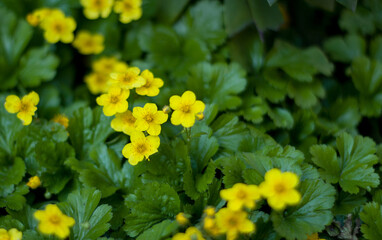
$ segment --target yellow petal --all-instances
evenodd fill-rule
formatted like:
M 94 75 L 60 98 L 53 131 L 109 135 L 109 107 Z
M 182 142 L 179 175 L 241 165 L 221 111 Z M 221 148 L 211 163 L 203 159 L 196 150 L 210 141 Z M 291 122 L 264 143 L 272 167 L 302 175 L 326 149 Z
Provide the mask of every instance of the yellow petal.
M 144 108 L 146 112 L 147 113 L 151 113 L 153 114 L 157 112 L 157 108 L 156 104 L 152 103 L 146 103 L 144 107 Z
M 132 147 L 133 147 L 131 143 L 127 144 L 126 144 L 122 150 L 122 153 L 125 158 L 129 158 L 131 156 L 132 152 Z
M 183 118 L 182 125 L 183 126 L 187 128 L 192 127 L 194 125 L 195 121 L 195 115 L 194 115 L 191 113 L 186 113 L 188 114 L 183 114 Z
M 195 94 L 191 91 L 187 91 L 183 93 L 182 98 L 182 103 L 186 105 L 191 105 L 195 103 L 196 99 L 196 98 Z
M 182 111 L 177 110 L 173 112 L 171 116 L 171 123 L 174 125 L 180 125 L 182 123 L 184 114 Z
M 17 115 L 17 116 L 21 121 L 22 119 L 23 125 L 29 125 L 32 121 L 32 115 L 29 114 L 24 112 L 19 112 Z
M 6 110 L 10 113 L 16 113 L 20 111 L 21 103 L 21 101 L 19 97 L 15 95 L 10 95 L 6 97 L 6 101 L 4 105 Z
M 205 108 L 205 104 L 201 101 L 197 100 L 191 107 L 191 111 L 195 114 L 201 112 L 203 112 Z
M 149 124 L 149 128 L 147 129 L 147 133 L 154 136 L 158 136 L 160 134 L 161 130 L 161 126 L 158 124 Z
M 175 95 L 171 97 L 170 97 L 169 101 L 170 103 L 170 107 L 175 110 L 178 110 L 181 106 L 182 102 L 181 101 L 181 97 L 176 95 Z
M 156 112 L 154 116 L 154 120 L 153 122 L 157 124 L 162 124 L 166 122 L 168 118 L 168 114 L 166 114 L 162 111 L 157 111 L 159 112 Z
M 286 172 L 282 174 L 283 179 L 286 184 L 289 188 L 293 188 L 297 186 L 299 181 L 298 175 L 294 174 L 296 173 L 288 172 Z
M 33 91 L 31 92 L 27 95 L 22 98 L 22 102 L 30 102 L 34 105 L 37 105 L 39 102 L 39 95 L 35 92 Z

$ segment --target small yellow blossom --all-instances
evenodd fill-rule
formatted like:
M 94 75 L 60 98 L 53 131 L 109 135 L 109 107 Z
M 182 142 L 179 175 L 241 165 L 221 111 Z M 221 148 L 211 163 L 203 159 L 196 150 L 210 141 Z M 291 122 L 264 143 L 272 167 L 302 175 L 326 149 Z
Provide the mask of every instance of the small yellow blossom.
M 278 210 L 282 210 L 288 205 L 295 205 L 299 203 L 301 196 L 299 192 L 295 188 L 299 184 L 299 179 L 297 175 L 291 172 L 285 172 L 283 173 L 278 169 L 275 168 L 270 170 L 265 174 L 264 181 L 260 185 L 260 191 L 263 196 L 267 198 L 267 202 L 273 209 Z
M 54 234 L 59 238 L 63 239 L 69 236 L 70 232 L 69 228 L 75 224 L 75 220 L 71 217 L 65 215 L 61 211 L 56 205 L 52 204 L 48 204 L 44 210 L 38 210 L 34 213 L 34 217 L 39 221 L 38 228 L 39 231 L 44 234 Z
M 159 87 L 160 89 L 163 85 L 164 84 L 162 79 L 158 78 L 154 78 L 154 75 L 148 70 L 144 70 L 141 74 L 142 77 L 146 79 L 146 84 L 141 87 L 136 89 L 136 93 L 140 95 L 146 95 L 151 97 L 156 96 L 159 94 Z
M 75 39 L 73 43 L 73 46 L 78 49 L 79 52 L 84 55 L 97 54 L 101 53 L 104 49 L 104 44 L 103 46 L 104 38 L 102 35 L 98 34 L 92 34 L 87 31 L 83 30 L 78 32 Z
M 26 185 L 31 188 L 34 189 L 38 188 L 41 184 L 40 178 L 37 176 L 32 176 L 34 177 L 29 178 L 29 180 L 27 184 Z
M 144 107 L 135 107 L 133 110 L 133 115 L 136 119 L 135 126 L 137 130 L 142 131 L 147 131 L 148 134 L 156 136 L 160 134 L 161 130 L 161 124 L 162 124 L 167 121 L 168 117 L 169 116 L 162 111 L 158 111 L 156 104 L 152 103 L 146 103 Z
M 125 24 L 130 22 L 134 20 L 138 20 L 142 15 L 142 11 L 141 7 L 142 1 L 140 0 L 119 0 L 121 1 L 116 1 L 114 8 L 115 12 L 120 14 L 120 21 Z
M 91 93 L 94 94 L 104 93 L 108 91 L 109 87 L 109 83 L 108 85 L 109 80 L 108 76 L 104 74 L 96 72 L 94 72 L 85 76 L 85 82 L 87 85 Z
M 128 107 L 128 104 L 127 99 L 129 96 L 129 92 L 128 90 L 124 90 L 118 87 L 113 87 L 109 89 L 108 93 L 104 94 L 103 94 L 96 99 L 97 104 L 101 106 L 104 106 L 103 111 L 106 116 L 111 116 L 117 113 L 122 113 L 126 111 Z
M 217 226 L 215 218 L 208 216 L 205 219 L 204 217 L 203 227 L 208 233 L 209 234 L 213 236 L 217 236 L 220 235 L 221 230 Z
M 84 14 L 86 18 L 91 19 L 96 19 L 100 17 L 105 18 L 107 18 L 110 14 L 114 1 L 115 0 L 80 0 L 81 4 L 84 8 Z
M 122 72 L 123 68 L 117 72 L 113 73 L 110 74 L 111 78 L 110 84 L 115 85 L 127 90 L 141 87 L 146 84 L 146 79 L 141 76 L 139 76 L 140 70 L 139 68 L 135 67 L 131 67 Z
M 181 225 L 187 225 L 189 222 L 188 218 L 187 218 L 183 212 L 181 212 L 177 214 L 175 218 L 177 222 Z
M 307 236 L 307 240 L 324 240 L 326 239 L 319 238 L 319 237 L 318 233 L 315 233 L 309 236 Z
M 185 233 L 178 233 L 173 236 L 172 240 L 205 240 L 205 239 L 200 231 L 195 227 L 189 227 L 186 231 Z
M 261 196 L 259 188 L 255 185 L 248 185 L 241 183 L 236 183 L 232 188 L 228 189 L 221 190 L 220 193 L 221 198 L 227 201 L 228 201 L 227 207 L 235 211 L 239 210 L 243 207 L 248 207 L 246 208 L 253 209 L 255 206 L 255 201 L 260 200 Z
M 200 112 L 195 115 L 196 119 L 200 121 L 204 119 L 204 113 L 202 112 Z
M 116 67 L 119 62 L 118 61 L 115 57 L 102 57 L 92 63 L 92 68 L 94 72 L 100 73 L 105 75 L 109 75 L 110 73 L 114 72 Z
M 204 213 L 208 216 L 214 216 L 215 214 L 215 208 L 211 206 L 209 206 L 204 209 Z
M 33 91 L 26 95 L 22 97 L 21 101 L 19 97 L 15 95 L 11 95 L 7 96 L 6 101 L 4 105 L 6 110 L 10 113 L 17 113 L 17 117 L 22 121 L 24 125 L 28 125 L 30 124 L 32 120 L 32 116 L 34 116 L 35 112 L 37 109 L 36 105 L 38 104 L 39 100 L 39 95 L 35 92 Z
M 74 34 L 73 33 L 76 28 L 76 24 L 75 20 L 71 17 L 65 17 L 65 15 L 60 11 L 56 11 L 51 13 L 48 17 L 45 17 L 45 18 L 41 24 L 41 26 L 44 31 L 44 38 L 50 43 L 56 43 L 60 41 L 64 43 L 70 43 L 72 42 L 74 38 Z
M 123 132 L 128 135 L 131 135 L 133 132 L 138 131 L 135 127 L 136 118 L 133 115 L 131 111 L 127 110 L 126 112 L 122 113 L 118 113 L 116 114 L 114 119 L 111 122 L 111 126 L 114 130 L 119 132 Z
M 131 165 L 135 165 L 144 160 L 144 159 L 148 159 L 149 161 L 149 156 L 150 156 L 155 153 L 158 152 L 158 148 L 160 144 L 160 140 L 158 136 L 147 136 L 147 137 L 141 132 L 135 132 L 130 136 L 131 143 L 130 143 L 126 145 L 125 146 L 122 151 L 123 156 L 126 157 Z
M 58 114 L 54 116 L 52 120 L 52 121 L 60 124 L 66 128 L 69 126 L 69 120 L 65 115 L 61 114 Z
M 36 9 L 36 10 L 29 14 L 28 14 L 26 18 L 29 24 L 35 27 L 36 26 L 37 26 L 48 16 L 56 11 L 60 12 L 61 11 L 57 9 L 41 8 L 40 9 Z
M 174 111 L 171 117 L 171 123 L 174 125 L 180 125 L 180 124 L 184 127 L 188 128 L 193 126 L 195 122 L 195 118 L 197 113 L 203 112 L 205 108 L 205 104 L 201 101 L 197 100 L 195 94 L 191 91 L 185 91 L 181 97 L 176 95 L 172 96 L 170 99 L 170 106 Z
M 11 229 L 7 231 L 6 229 L 0 228 L 0 240 L 21 240 L 22 238 L 22 232 L 19 231 L 15 228 L 11 228 Z
M 236 239 L 239 233 L 250 233 L 255 231 L 255 227 L 254 223 L 247 219 L 247 213 L 243 211 L 234 211 L 230 209 L 226 208 L 223 208 L 216 213 L 216 221 L 217 225 L 221 232 L 226 234 L 226 239 L 228 240 L 232 240 Z

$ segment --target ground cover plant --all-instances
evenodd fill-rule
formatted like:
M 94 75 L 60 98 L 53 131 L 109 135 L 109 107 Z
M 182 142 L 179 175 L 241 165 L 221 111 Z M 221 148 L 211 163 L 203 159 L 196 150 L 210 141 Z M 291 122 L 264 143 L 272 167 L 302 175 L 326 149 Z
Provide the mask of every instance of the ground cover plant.
M 0 0 L 0 240 L 55 240 L 59 239 L 80 240 L 164 239 L 185 240 L 259 239 L 263 240 L 382 239 L 382 191 L 380 187 L 382 148 L 381 122 L 382 100 L 382 1 L 376 0 L 309 0 L 205 0 Z

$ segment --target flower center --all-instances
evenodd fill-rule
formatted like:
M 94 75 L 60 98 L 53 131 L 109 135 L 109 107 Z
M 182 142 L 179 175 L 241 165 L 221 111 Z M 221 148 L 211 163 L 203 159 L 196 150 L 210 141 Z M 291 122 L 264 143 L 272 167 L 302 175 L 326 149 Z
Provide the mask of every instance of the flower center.
M 52 215 L 51 217 L 50 215 L 49 221 L 53 224 L 58 225 L 61 221 L 60 217 L 57 215 Z
M 136 149 L 137 152 L 143 154 L 146 150 L 147 149 L 145 144 L 141 144 L 137 146 Z
M 20 107 L 20 112 L 28 112 L 30 107 L 30 104 L 26 103 L 22 103 Z
M 136 121 L 136 119 L 132 116 L 127 117 L 125 119 L 125 123 L 130 124 L 128 125 L 133 125 Z
M 148 122 L 152 122 L 153 120 L 153 116 L 151 114 L 147 114 L 144 119 Z
M 94 0 L 93 5 L 94 3 L 94 6 L 99 8 L 102 7 L 103 3 L 102 5 L 102 0 Z
M 115 104 L 119 102 L 119 97 L 117 96 L 112 96 L 110 99 L 110 103 Z
M 183 105 L 181 108 L 181 110 L 185 113 L 189 113 L 191 109 L 190 110 L 190 105 Z
M 106 80 L 105 78 L 101 76 L 97 76 L 96 79 L 96 83 L 99 84 L 103 84 L 107 81 Z
M 132 83 L 134 79 L 134 78 L 135 77 L 130 74 L 128 74 L 126 73 L 122 81 L 125 83 Z
M 89 39 L 85 41 L 84 44 L 85 46 L 90 48 L 94 46 L 94 42 L 90 39 Z
M 241 190 L 239 190 L 236 195 L 237 197 L 237 198 L 241 199 L 245 199 L 247 196 L 246 192 Z
M 237 226 L 238 222 L 236 218 L 233 216 L 229 218 L 227 222 L 229 226 L 233 228 Z
M 57 33 L 61 33 L 63 31 L 63 27 L 60 23 L 56 22 L 58 23 L 55 23 L 53 27 L 54 29 Z
M 125 11 L 127 11 L 133 8 L 133 6 L 130 2 L 124 1 L 124 4 L 123 4 Z
M 280 194 L 286 191 L 285 185 L 281 183 L 276 184 L 274 187 L 274 191 L 275 189 L 276 193 Z

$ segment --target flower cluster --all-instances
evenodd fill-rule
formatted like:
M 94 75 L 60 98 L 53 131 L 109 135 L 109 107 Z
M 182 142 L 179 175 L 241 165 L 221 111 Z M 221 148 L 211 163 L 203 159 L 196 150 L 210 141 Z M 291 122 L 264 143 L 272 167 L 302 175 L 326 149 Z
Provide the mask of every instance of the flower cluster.
M 138 20 L 142 15 L 142 7 L 141 9 L 142 1 L 140 0 L 119 0 L 114 2 L 114 0 L 81 0 L 81 3 L 84 8 L 84 14 L 86 18 L 91 19 L 96 19 L 100 17 L 107 18 L 110 14 L 114 5 L 114 11 L 120 15 L 120 21 L 125 24 L 130 22 L 134 20 Z
M 70 43 L 74 40 L 74 35 L 73 33 L 76 28 L 76 24 L 75 20 L 71 17 L 66 17 L 62 11 L 58 9 L 54 9 L 42 8 L 43 9 L 38 9 L 31 13 L 27 15 L 27 21 L 33 26 L 40 26 L 44 31 L 44 38 L 50 43 L 56 43 L 60 41 L 64 43 Z
M 6 110 L 10 113 L 17 113 L 17 117 L 22 121 L 24 125 L 29 125 L 32 121 L 32 116 L 34 116 L 37 109 L 36 105 L 39 103 L 39 96 L 36 92 L 32 91 L 27 95 L 23 96 L 21 99 L 17 96 L 15 95 L 11 95 L 7 96 L 6 101 L 4 105 Z
M 227 207 L 222 208 L 216 213 L 214 207 L 209 206 L 204 210 L 203 221 L 203 227 L 208 236 L 217 237 L 221 235 L 226 235 L 226 240 L 233 240 L 238 238 L 239 234 L 249 234 L 255 231 L 255 225 L 248 217 L 248 211 L 255 209 L 257 201 L 261 200 L 263 197 L 267 198 L 269 204 L 273 209 L 278 211 L 283 209 L 288 205 L 296 205 L 301 199 L 299 192 L 295 188 L 298 184 L 299 180 L 296 174 L 289 172 L 282 173 L 279 169 L 270 169 L 265 175 L 265 181 L 258 186 L 239 183 L 235 184 L 232 188 L 221 190 L 220 195 L 222 199 L 227 201 Z M 177 233 L 172 239 L 204 239 L 199 230 L 194 227 L 189 227 L 185 233 Z M 187 223 L 184 218 L 184 213 L 176 215 L 176 220 L 181 223 Z M 190 234 L 193 233 L 193 238 Z
M 0 228 L 0 240 L 21 240 L 22 238 L 22 232 L 19 231 L 15 228 L 11 228 L 11 229 L 7 231 L 6 229 Z
M 44 210 L 38 210 L 34 213 L 34 217 L 39 221 L 38 229 L 41 233 L 50 235 L 53 234 L 62 239 L 64 239 L 69 236 L 70 232 L 69 228 L 75 224 L 75 220 L 71 217 L 65 215 L 61 211 L 56 205 L 52 204 L 48 204 Z

